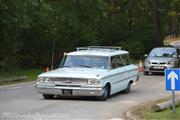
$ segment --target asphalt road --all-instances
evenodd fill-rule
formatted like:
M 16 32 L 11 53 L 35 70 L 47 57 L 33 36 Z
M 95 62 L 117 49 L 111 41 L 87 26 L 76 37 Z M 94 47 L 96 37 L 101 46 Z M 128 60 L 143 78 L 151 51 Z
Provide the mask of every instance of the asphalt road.
M 178 41 L 172 41 L 170 44 L 175 47 L 178 48 L 180 48 L 180 40 L 176 40 Z
M 0 97 L 1 116 L 1 120 L 42 120 L 77 119 L 104 119 L 102 120 L 108 119 L 115 120 L 122 119 L 123 113 L 132 107 L 144 101 L 159 97 L 165 96 L 170 94 L 165 91 L 165 83 L 163 75 L 153 75 L 145 76 L 141 75 L 139 83 L 135 86 L 133 86 L 131 91 L 129 94 L 125 94 L 119 93 L 113 96 L 106 101 L 99 101 L 95 98 L 59 98 L 52 100 L 44 100 L 40 94 L 38 94 L 33 86 L 34 83 L 26 83 L 15 85 L 0 87 L 0 93 L 1 99 Z

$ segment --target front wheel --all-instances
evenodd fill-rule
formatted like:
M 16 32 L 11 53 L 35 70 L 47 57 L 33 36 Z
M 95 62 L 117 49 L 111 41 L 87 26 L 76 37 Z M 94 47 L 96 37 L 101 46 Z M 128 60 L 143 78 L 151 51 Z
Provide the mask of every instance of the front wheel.
M 144 75 L 149 75 L 149 72 L 145 71 L 144 70 Z
M 107 84 L 104 88 L 104 92 L 102 96 L 101 96 L 98 98 L 102 101 L 108 100 L 107 99 L 109 96 L 109 88 Z
M 42 95 L 44 99 L 53 99 L 54 97 L 54 95 L 44 94 Z

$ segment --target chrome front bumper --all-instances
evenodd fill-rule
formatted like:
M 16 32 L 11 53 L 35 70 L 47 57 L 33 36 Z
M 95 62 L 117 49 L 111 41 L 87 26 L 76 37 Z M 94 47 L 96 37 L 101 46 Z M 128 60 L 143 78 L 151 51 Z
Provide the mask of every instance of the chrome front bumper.
M 68 96 L 63 94 L 63 90 L 70 90 L 72 91 L 72 95 L 67 95 L 70 96 L 102 96 L 103 94 L 103 88 L 101 87 L 63 87 L 46 85 L 42 85 L 36 84 L 35 86 L 38 93 L 43 94 L 50 94 L 55 95 Z

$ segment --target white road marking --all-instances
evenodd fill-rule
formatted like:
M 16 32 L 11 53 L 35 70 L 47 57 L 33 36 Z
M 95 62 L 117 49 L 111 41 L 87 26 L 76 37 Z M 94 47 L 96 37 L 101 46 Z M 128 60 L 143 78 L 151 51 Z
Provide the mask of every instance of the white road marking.
M 108 119 L 111 120 L 124 120 L 121 118 L 110 118 L 112 119 Z
M 21 88 L 23 88 L 18 86 L 17 87 L 7 88 L 11 90 L 12 90 Z

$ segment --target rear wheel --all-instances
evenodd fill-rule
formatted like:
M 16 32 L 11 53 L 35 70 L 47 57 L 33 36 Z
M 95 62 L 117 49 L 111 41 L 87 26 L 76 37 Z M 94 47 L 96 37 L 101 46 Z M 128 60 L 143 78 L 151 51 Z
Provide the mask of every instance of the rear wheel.
M 44 94 L 42 95 L 44 99 L 53 99 L 54 97 L 54 95 Z
M 131 83 L 129 82 L 127 87 L 124 91 L 123 89 L 123 93 L 128 94 L 130 92 L 131 88 Z
M 98 98 L 102 101 L 108 100 L 106 99 L 108 98 L 110 94 L 108 85 L 107 84 L 104 88 L 104 92 L 102 96 L 101 96 Z

